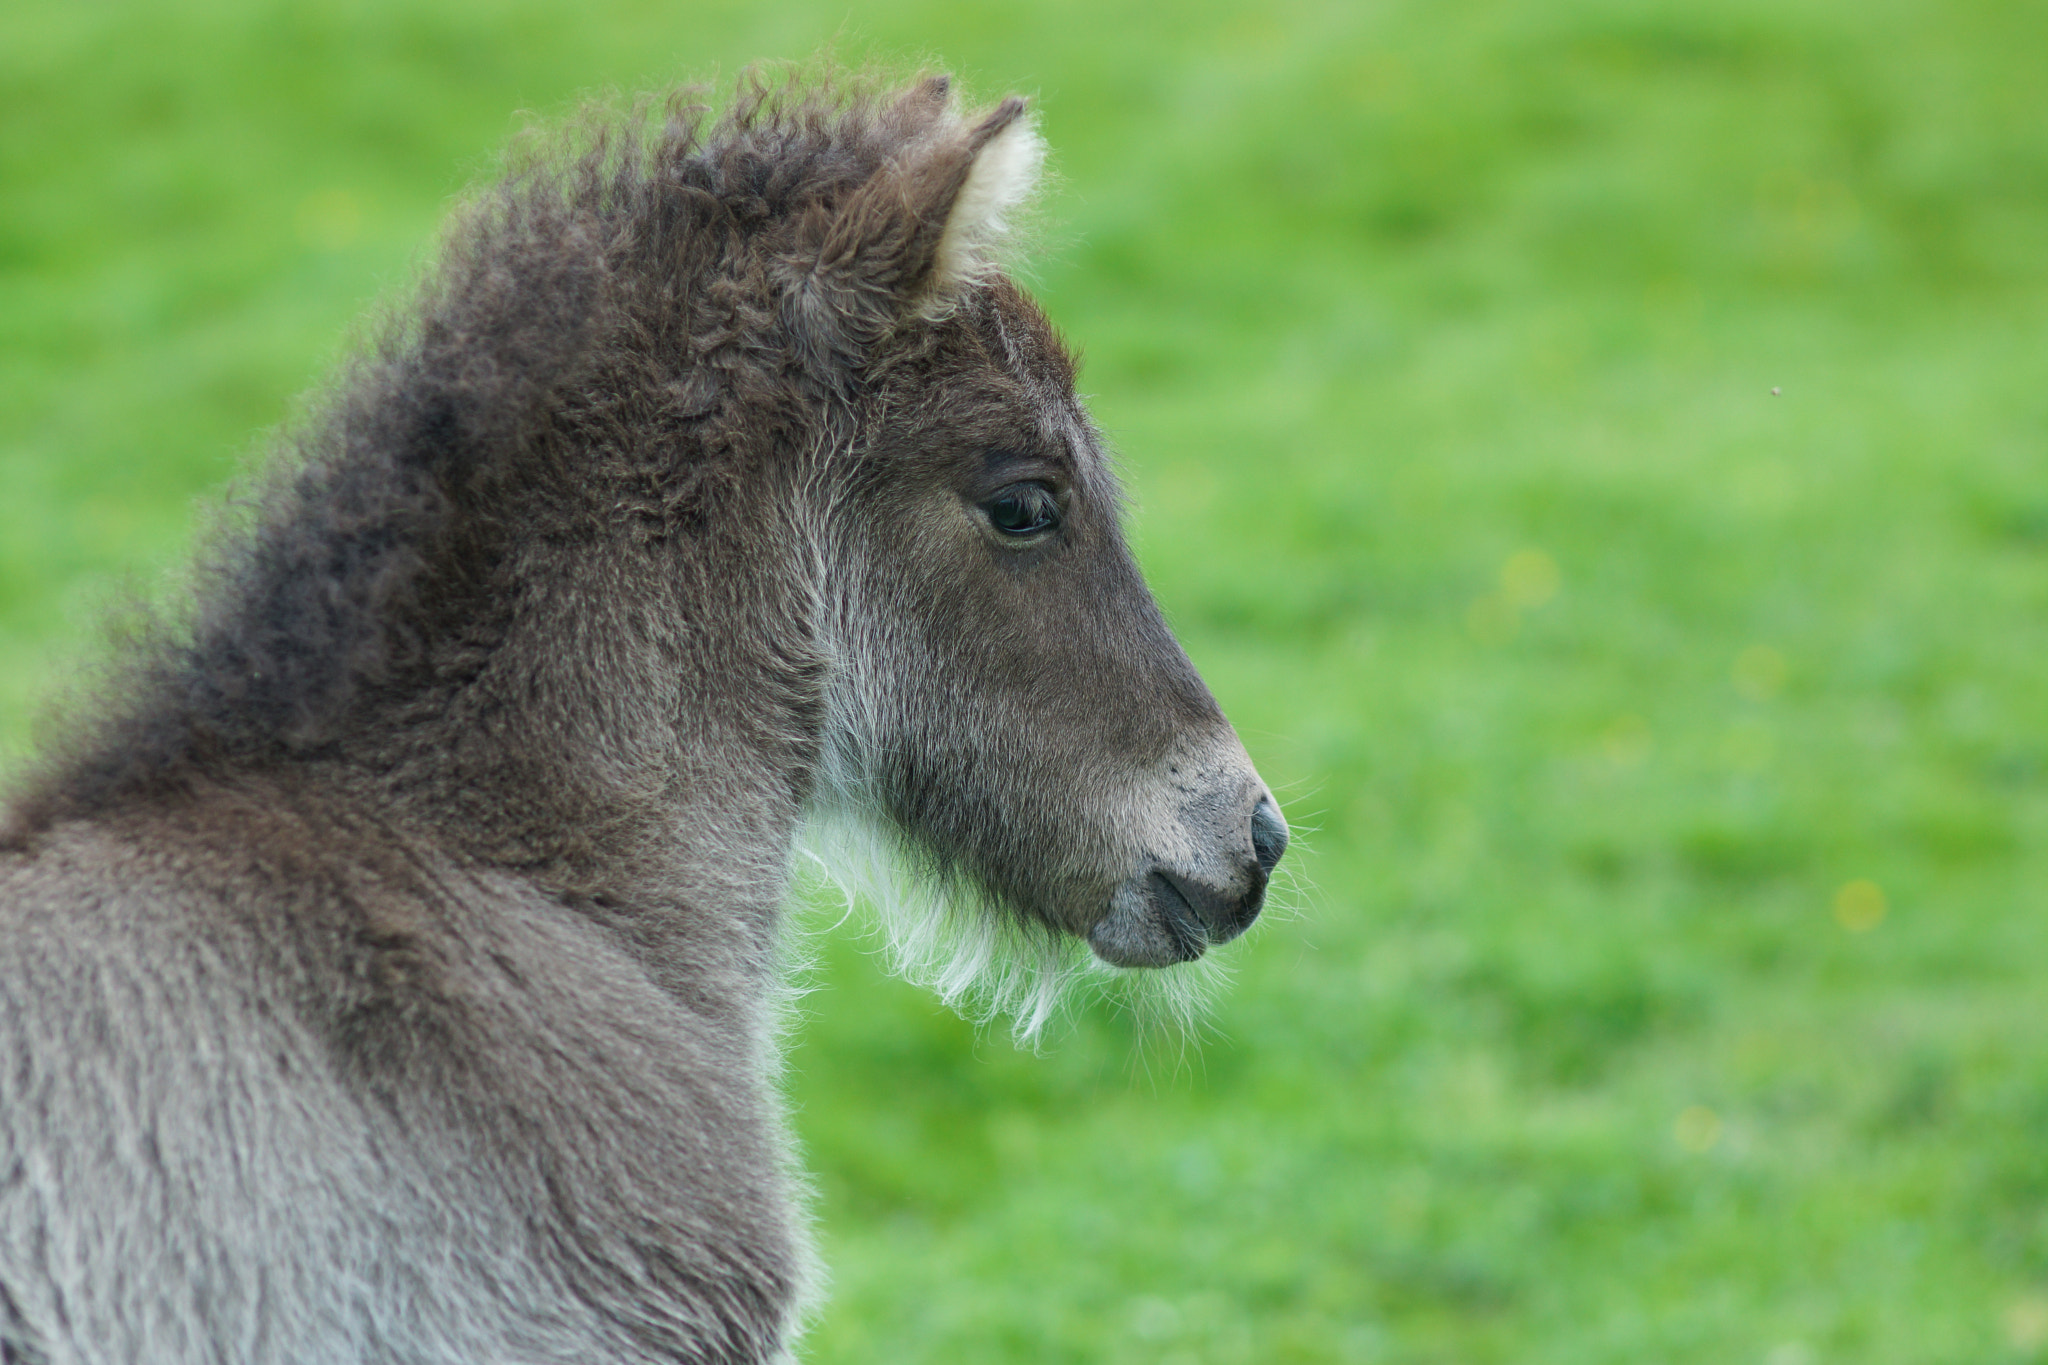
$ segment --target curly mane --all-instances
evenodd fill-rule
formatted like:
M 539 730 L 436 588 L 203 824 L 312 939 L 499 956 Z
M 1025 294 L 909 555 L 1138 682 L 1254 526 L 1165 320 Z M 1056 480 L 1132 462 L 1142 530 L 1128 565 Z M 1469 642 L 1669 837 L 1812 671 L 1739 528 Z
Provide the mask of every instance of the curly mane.
M 588 112 L 565 132 L 516 143 L 504 174 L 461 206 L 411 303 L 388 316 L 372 342 L 277 440 L 265 472 L 225 516 L 196 563 L 194 599 L 176 614 L 147 614 L 92 703 L 64 720 L 39 771 L 15 795 L 0 841 L 214 769 L 268 765 L 329 750 L 370 711 L 453 684 L 481 665 L 504 630 L 523 546 L 628 534 L 657 539 L 699 526 L 745 463 L 786 453 L 814 422 L 822 387 L 845 382 L 843 354 L 889 326 L 847 298 L 820 302 L 791 269 L 840 249 L 817 228 L 887 164 L 964 126 L 941 76 L 894 92 L 869 77 L 774 82 L 751 72 L 715 118 L 695 90 L 620 112 Z M 994 233 L 956 244 L 932 297 L 987 274 Z M 978 220 L 1001 225 L 1002 203 Z

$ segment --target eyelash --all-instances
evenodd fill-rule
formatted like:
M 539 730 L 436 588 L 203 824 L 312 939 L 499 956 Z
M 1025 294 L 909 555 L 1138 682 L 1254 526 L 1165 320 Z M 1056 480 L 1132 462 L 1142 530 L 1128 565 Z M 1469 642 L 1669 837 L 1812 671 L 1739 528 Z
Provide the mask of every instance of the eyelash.
M 1005 487 L 984 504 L 983 509 L 993 527 L 1004 536 L 1020 539 L 1037 536 L 1056 528 L 1060 522 L 1060 508 L 1051 488 L 1042 483 L 1026 482 Z

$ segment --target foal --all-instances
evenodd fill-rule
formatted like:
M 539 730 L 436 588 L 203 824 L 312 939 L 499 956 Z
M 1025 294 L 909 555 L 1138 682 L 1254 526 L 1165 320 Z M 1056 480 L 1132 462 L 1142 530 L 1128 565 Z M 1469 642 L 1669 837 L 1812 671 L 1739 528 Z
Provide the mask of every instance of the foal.
M 565 167 L 524 166 L 461 216 L 414 311 L 344 378 L 204 565 L 190 617 L 143 646 L 118 694 L 14 793 L 0 827 L 0 1362 L 762 1362 L 785 1353 L 810 1274 L 772 1075 L 777 939 L 802 826 L 872 827 L 1000 939 L 1082 942 L 1104 963 L 1150 969 L 1194 959 L 1253 920 L 1287 834 L 1269 794 L 1148 595 L 1118 529 L 1116 488 L 1058 338 L 993 257 L 1042 157 L 1020 100 L 966 116 L 938 78 L 900 90 L 748 91 L 711 126 L 678 101 L 659 132 L 611 129 Z

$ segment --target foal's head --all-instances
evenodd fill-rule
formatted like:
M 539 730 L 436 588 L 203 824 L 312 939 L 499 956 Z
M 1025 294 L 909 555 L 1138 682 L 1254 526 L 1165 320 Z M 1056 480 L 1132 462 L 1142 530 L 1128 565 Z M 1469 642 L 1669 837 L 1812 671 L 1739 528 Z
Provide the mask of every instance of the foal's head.
M 823 548 L 823 630 L 833 661 L 823 805 L 881 830 L 939 893 L 895 928 L 905 967 L 956 996 L 1020 1011 L 1026 1032 L 1042 1021 L 1064 967 L 1060 943 L 1085 942 L 1099 961 L 1119 967 L 1163 967 L 1195 960 L 1252 923 L 1289 837 L 1273 798 L 1151 598 L 1120 530 L 1117 477 L 1074 390 L 1074 364 L 1037 306 L 988 264 L 987 250 L 1032 184 L 1040 147 L 1016 100 L 975 121 L 946 112 L 944 87 L 929 83 L 902 96 L 897 107 L 923 113 L 929 125 L 868 184 L 814 225 L 820 253 L 787 296 L 816 363 L 842 365 L 853 416 L 813 492 Z M 1036 945 L 1021 973 L 1002 948 Z

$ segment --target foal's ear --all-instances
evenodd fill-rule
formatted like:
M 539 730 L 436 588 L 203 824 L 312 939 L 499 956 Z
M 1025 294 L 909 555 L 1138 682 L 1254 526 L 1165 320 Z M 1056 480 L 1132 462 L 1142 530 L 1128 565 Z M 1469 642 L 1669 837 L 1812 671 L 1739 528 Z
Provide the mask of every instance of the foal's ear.
M 939 75 L 901 93 L 879 116 L 881 126 L 904 137 L 903 149 L 857 190 L 804 225 L 791 300 L 798 324 L 812 342 L 835 350 L 862 349 L 909 316 L 942 317 L 966 288 L 994 272 L 997 248 L 1037 183 L 1045 152 L 1022 98 L 1012 96 L 979 118 L 965 119 L 950 109 L 950 81 Z
M 941 154 L 921 168 L 926 201 L 921 207 L 924 220 L 937 224 L 937 239 L 924 268 L 923 288 L 931 296 L 949 296 L 995 269 L 994 250 L 1011 228 L 1013 215 L 1027 202 L 1038 183 L 1046 148 L 1028 116 L 1025 100 L 1012 95 L 970 128 L 951 155 Z

